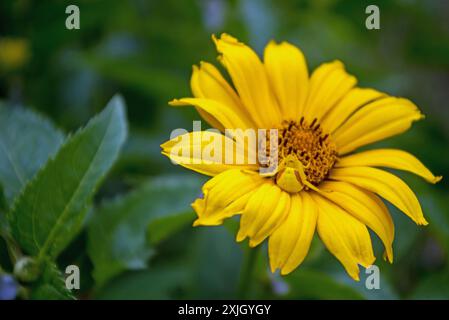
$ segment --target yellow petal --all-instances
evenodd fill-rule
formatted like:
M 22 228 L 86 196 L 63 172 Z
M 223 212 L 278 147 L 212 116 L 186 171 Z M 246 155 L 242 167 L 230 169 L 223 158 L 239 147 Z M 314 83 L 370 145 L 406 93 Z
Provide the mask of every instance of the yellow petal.
M 376 193 L 393 204 L 419 225 L 426 225 L 428 224 L 423 215 L 419 201 L 413 192 L 406 183 L 396 176 L 383 170 L 369 167 L 352 167 L 348 168 L 335 168 L 331 170 L 330 179 L 348 182 L 370 191 Z
M 203 195 L 203 199 L 196 199 L 192 205 L 199 218 L 194 222 L 194 226 L 205 225 L 218 225 L 222 223 L 224 218 L 228 218 L 236 214 L 241 213 L 252 193 L 261 185 L 266 181 L 256 173 L 247 173 L 240 170 L 228 170 L 214 177 L 206 182 L 202 189 Z
M 265 47 L 264 58 L 264 63 L 271 86 L 277 98 L 282 114 L 284 120 L 298 120 L 303 109 L 303 106 L 307 97 L 308 79 L 308 71 L 305 59 L 303 53 L 296 47 L 286 42 L 276 44 L 273 40 Z
M 267 181 L 270 181 L 264 184 L 255 192 L 251 196 L 242 214 L 240 222 L 240 228 L 237 237 L 237 241 L 243 241 L 246 237 L 250 237 L 250 246 L 253 247 L 258 245 L 267 237 L 283 222 L 289 211 L 290 207 L 290 195 L 282 190 L 270 180 Z
M 423 116 L 415 105 L 410 101 L 406 99 L 391 97 L 378 100 L 368 104 L 356 112 L 338 129 L 332 135 L 333 139 L 337 145 L 339 154 L 345 154 L 359 147 L 399 134 L 409 129 L 412 123 L 422 118 Z
M 321 125 L 324 131 L 328 133 L 332 133 L 334 131 L 352 114 L 358 109 L 368 103 L 378 99 L 386 95 L 376 90 L 365 88 L 361 88 L 355 87 L 346 94 L 341 101 L 340 101 L 324 115 L 320 122 Z
M 213 37 L 217 50 L 222 55 L 218 58 L 228 71 L 243 103 L 258 128 L 272 128 L 280 124 L 282 120 L 279 108 L 269 85 L 267 75 L 263 65 L 256 53 L 250 48 L 231 36 L 223 33 L 220 38 Z
M 361 222 L 366 225 L 376 233 L 382 241 L 386 250 L 386 256 L 389 262 L 393 262 L 393 254 L 392 245 L 394 238 L 394 226 L 393 221 L 384 203 L 374 194 L 348 183 L 332 181 L 326 181 L 320 185 L 320 189 L 332 192 L 322 192 L 321 194 L 339 206 Z
M 442 176 L 434 176 L 416 157 L 409 153 L 401 150 L 393 149 L 375 149 L 354 154 L 341 158 L 336 164 L 337 167 L 367 166 L 384 167 L 407 171 L 415 174 L 423 178 L 429 182 L 435 183 L 441 180 Z
M 208 115 L 213 117 L 213 121 L 217 121 L 220 125 L 217 129 L 224 131 L 224 129 L 246 129 L 254 126 L 244 118 L 242 118 L 242 115 L 237 113 L 231 108 L 215 100 L 200 98 L 183 98 L 181 99 L 176 99 L 169 102 L 170 106 L 184 106 L 191 105 L 195 106 L 198 110 L 202 110 Z M 208 122 L 208 117 L 204 119 Z M 211 125 L 214 125 L 215 122 L 212 122 Z
M 317 203 L 319 210 L 317 224 L 318 233 L 323 242 L 328 249 L 343 265 L 350 276 L 355 280 L 359 281 L 359 264 L 365 267 L 372 265 L 375 259 L 372 249 L 371 239 L 368 231 L 365 225 L 353 217 L 340 207 L 316 193 L 312 193 L 313 198 Z
M 253 128 L 255 126 L 250 119 L 246 110 L 243 106 L 238 96 L 234 90 L 223 77 L 218 69 L 210 63 L 201 62 L 199 67 L 193 65 L 193 71 L 191 79 L 191 87 L 193 95 L 197 98 L 203 98 L 217 101 L 234 112 L 236 116 L 245 120 L 243 121 Z M 204 119 L 209 122 L 212 126 L 222 130 L 221 124 L 217 124 L 214 120 L 215 118 L 213 115 L 209 114 L 204 115 L 204 109 L 197 107 L 197 109 Z
M 315 203 L 307 192 L 302 192 L 291 196 L 290 210 L 286 219 L 273 233 L 269 239 L 269 252 L 270 264 L 272 272 L 279 268 L 282 275 L 286 275 L 298 267 L 307 255 L 315 231 L 318 209 Z
M 258 170 L 257 157 L 255 150 L 241 143 L 237 143 L 233 140 L 219 133 L 208 131 L 196 131 L 177 136 L 161 145 L 162 150 L 162 154 L 170 158 L 174 163 L 206 175 L 213 176 L 226 170 L 239 168 L 238 169 Z
M 321 65 L 312 73 L 310 81 L 307 101 L 303 115 L 310 123 L 315 118 L 319 120 L 340 100 L 344 97 L 357 82 L 356 78 L 345 71 L 344 66 L 340 61 L 335 61 L 330 63 L 325 63 Z

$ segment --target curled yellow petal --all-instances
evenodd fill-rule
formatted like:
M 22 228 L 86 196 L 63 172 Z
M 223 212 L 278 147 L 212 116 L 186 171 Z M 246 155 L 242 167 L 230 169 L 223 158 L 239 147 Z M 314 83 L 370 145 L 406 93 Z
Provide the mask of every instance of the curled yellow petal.
M 221 54 L 219 60 L 225 67 L 229 73 L 242 101 L 258 128 L 272 128 L 280 124 L 282 120 L 279 108 L 276 100 L 271 90 L 265 68 L 256 53 L 250 48 L 231 36 L 223 33 L 220 38 L 213 37 L 217 50 Z
M 174 164 L 178 164 L 182 166 L 206 175 L 213 176 L 229 169 L 237 169 L 258 170 L 257 160 L 257 156 L 253 148 L 243 143 L 239 143 L 219 133 L 210 131 L 197 131 L 183 134 L 182 134 L 162 144 L 162 154 L 170 158 Z
M 270 180 L 269 180 L 256 191 L 252 194 L 242 214 L 240 222 L 240 228 L 237 237 L 237 241 L 243 241 L 246 237 L 250 237 L 250 246 L 253 247 L 258 245 L 266 238 L 273 233 L 279 225 L 283 222 L 289 211 L 290 207 L 290 195 L 282 190 Z
M 308 68 L 303 53 L 296 47 L 286 42 L 276 44 L 273 40 L 265 47 L 264 58 L 264 63 L 268 76 L 269 81 L 277 99 L 282 112 L 283 120 L 295 120 L 299 119 L 302 112 L 307 95 L 308 85 Z
M 224 219 L 228 218 L 243 211 L 250 196 L 256 189 L 264 183 L 264 179 L 257 174 L 244 172 L 240 170 L 228 170 L 207 181 L 202 189 L 204 198 L 196 199 L 192 205 L 199 218 L 194 222 L 194 226 L 205 225 L 218 225 L 222 223 Z
M 214 124 L 216 120 L 220 125 L 217 129 L 219 129 L 222 131 L 225 129 L 232 129 L 236 128 L 243 129 L 251 128 L 252 124 L 246 121 L 241 115 L 237 113 L 231 108 L 215 100 L 200 98 L 184 98 L 180 99 L 176 99 L 169 102 L 170 106 L 184 106 L 191 105 L 195 106 L 197 110 L 201 110 L 205 112 L 208 116 L 212 116 L 214 120 L 211 124 Z
M 321 239 L 327 248 L 342 264 L 348 273 L 354 280 L 359 281 L 359 269 L 358 264 L 367 267 L 373 264 L 375 259 L 372 249 L 371 239 L 368 231 L 365 225 L 353 217 L 339 206 L 317 194 L 313 193 L 312 195 L 318 206 L 319 210 L 317 224 L 318 233 Z
M 424 218 L 420 204 L 416 196 L 406 183 L 396 176 L 383 170 L 369 167 L 352 167 L 348 168 L 334 168 L 331 172 L 330 179 L 347 182 L 358 186 L 362 188 L 378 194 L 379 195 L 390 202 L 412 219 L 416 223 L 419 225 L 427 225 L 428 223 Z
M 234 90 L 224 78 L 216 67 L 209 63 L 205 62 L 201 62 L 199 67 L 194 65 L 191 80 L 191 87 L 193 95 L 197 98 L 201 98 L 214 100 L 230 109 L 250 127 L 254 127 L 255 126 L 250 119 L 249 115 L 243 106 L 238 96 Z M 201 116 L 210 124 L 217 129 L 224 130 L 223 125 L 216 120 L 214 115 L 208 113 L 202 108 L 196 107 Z
M 290 208 L 288 215 L 284 222 L 273 232 L 269 239 L 269 252 L 270 264 L 272 272 L 279 268 L 282 275 L 286 275 L 298 267 L 302 262 L 308 253 L 313 236 L 315 232 L 318 209 L 316 204 L 307 192 L 302 192 L 292 196 Z
M 336 163 L 336 167 L 372 166 L 377 167 L 386 167 L 410 172 L 419 176 L 431 183 L 436 183 L 441 180 L 442 176 L 434 176 L 431 171 L 424 166 L 416 157 L 409 153 L 401 150 L 393 149 L 376 149 L 353 154 L 342 158 Z
M 394 238 L 394 226 L 393 221 L 384 203 L 374 194 L 368 191 L 364 190 L 349 183 L 333 181 L 327 181 L 320 186 L 320 189 L 331 192 L 322 192 L 321 195 L 327 198 L 345 210 L 359 221 L 366 225 L 376 233 L 383 242 L 386 252 L 386 256 L 390 264 L 393 260 L 393 252 L 392 245 Z

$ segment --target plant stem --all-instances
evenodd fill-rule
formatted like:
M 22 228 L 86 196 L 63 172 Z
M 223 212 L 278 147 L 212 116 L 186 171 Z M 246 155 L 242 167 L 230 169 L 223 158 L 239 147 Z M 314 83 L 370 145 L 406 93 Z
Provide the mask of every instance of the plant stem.
M 260 249 L 260 246 L 256 247 L 247 249 L 245 253 L 244 261 L 241 272 L 239 285 L 238 292 L 238 299 L 247 299 L 251 292 L 252 285 L 254 280 L 254 274 L 258 253 Z
M 0 236 L 4 239 L 6 243 L 9 256 L 13 266 L 22 255 L 21 251 L 18 245 L 17 244 L 7 231 L 3 231 L 5 232 L 0 232 Z

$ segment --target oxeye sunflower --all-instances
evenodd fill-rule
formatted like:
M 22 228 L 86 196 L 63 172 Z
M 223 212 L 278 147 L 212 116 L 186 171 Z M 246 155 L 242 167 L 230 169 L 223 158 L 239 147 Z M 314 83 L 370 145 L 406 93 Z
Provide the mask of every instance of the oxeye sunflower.
M 193 133 L 185 133 L 162 144 L 162 153 L 178 163 L 190 169 L 212 177 L 202 188 L 203 196 L 192 203 L 198 217 L 193 226 L 209 226 L 221 224 L 224 219 L 241 214 L 237 242 L 249 238 L 250 247 L 258 246 L 267 238 L 271 271 L 280 270 L 282 274 L 288 274 L 301 264 L 308 252 L 313 235 L 317 232 L 325 246 L 341 263 L 353 279 L 359 280 L 359 264 L 367 268 L 375 261 L 368 227 L 378 235 L 385 247 L 384 257 L 389 263 L 393 261 L 394 224 L 388 210 L 381 197 L 395 206 L 419 225 L 427 224 L 417 197 L 404 181 L 380 167 L 409 171 L 434 184 L 442 178 L 433 175 L 416 157 L 405 151 L 394 149 L 376 149 L 355 153 L 358 148 L 407 131 L 413 122 L 424 118 L 414 103 L 406 99 L 391 96 L 373 89 L 357 87 L 357 79 L 346 71 L 340 60 L 322 64 L 310 74 L 303 54 L 297 47 L 285 42 L 278 44 L 271 42 L 265 48 L 263 62 L 251 48 L 225 33 L 220 38 L 213 37 L 222 64 L 229 74 L 232 86 L 215 66 L 204 62 L 194 67 L 191 79 L 192 98 L 184 98 L 170 102 L 174 106 L 193 105 L 204 119 L 219 132 L 201 131 L 196 139 Z M 198 152 L 179 153 L 182 149 L 190 151 L 197 147 L 204 148 L 212 138 L 222 140 L 222 151 L 236 150 L 236 140 L 226 134 L 226 129 L 262 129 L 276 129 L 276 140 L 258 139 L 257 147 L 266 151 L 268 161 L 252 163 L 248 161 L 237 163 L 223 161 L 224 156 L 205 160 Z M 232 155 L 232 160 L 239 156 L 247 160 L 254 151 L 248 147 Z M 261 167 L 270 167 L 274 158 L 277 164 L 274 169 L 261 173 Z M 270 141 L 277 142 L 274 154 Z

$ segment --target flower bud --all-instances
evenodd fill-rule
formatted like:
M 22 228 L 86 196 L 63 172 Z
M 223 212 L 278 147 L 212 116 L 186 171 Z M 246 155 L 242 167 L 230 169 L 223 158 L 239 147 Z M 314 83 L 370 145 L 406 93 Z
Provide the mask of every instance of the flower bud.
M 40 269 L 38 264 L 35 259 L 34 259 L 30 257 L 21 257 L 16 263 L 14 267 L 14 274 L 20 281 L 27 282 L 31 282 L 36 281 L 40 274 Z

